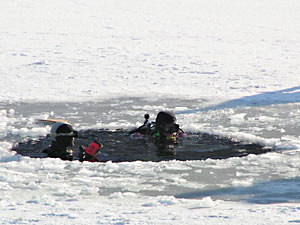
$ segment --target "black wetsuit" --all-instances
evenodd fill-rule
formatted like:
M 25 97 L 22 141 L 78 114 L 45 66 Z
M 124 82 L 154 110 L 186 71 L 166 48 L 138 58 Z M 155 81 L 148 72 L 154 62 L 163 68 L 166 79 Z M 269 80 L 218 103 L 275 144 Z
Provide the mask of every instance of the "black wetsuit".
M 44 150 L 43 149 L 43 153 L 47 153 L 48 157 L 55 158 L 59 158 L 63 160 L 67 160 L 72 161 L 73 159 L 73 150 L 69 147 L 65 147 L 57 146 L 54 141 L 53 144 L 48 148 Z

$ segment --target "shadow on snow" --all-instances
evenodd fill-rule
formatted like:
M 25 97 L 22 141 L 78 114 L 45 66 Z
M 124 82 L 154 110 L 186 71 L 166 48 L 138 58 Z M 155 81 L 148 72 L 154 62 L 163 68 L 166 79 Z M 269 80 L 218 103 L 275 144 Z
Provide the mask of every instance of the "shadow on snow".
M 300 86 L 299 86 L 291 88 L 280 90 L 279 91 L 267 92 L 251 96 L 246 96 L 241 98 L 228 101 L 217 105 L 195 110 L 189 110 L 179 111 L 175 114 L 187 114 L 191 113 L 207 111 L 212 110 L 217 110 L 229 108 L 246 107 L 251 107 L 266 106 L 276 104 L 277 104 L 300 103 Z
M 296 178 L 280 179 L 263 182 L 259 182 L 255 183 L 251 186 L 243 187 L 238 187 L 222 188 L 210 190 L 201 191 L 184 193 L 176 195 L 175 197 L 180 198 L 202 198 L 210 196 L 213 199 L 232 200 L 243 201 L 251 203 L 260 204 L 290 203 L 300 203 L 300 193 L 299 189 L 300 185 L 300 177 L 294 177 Z

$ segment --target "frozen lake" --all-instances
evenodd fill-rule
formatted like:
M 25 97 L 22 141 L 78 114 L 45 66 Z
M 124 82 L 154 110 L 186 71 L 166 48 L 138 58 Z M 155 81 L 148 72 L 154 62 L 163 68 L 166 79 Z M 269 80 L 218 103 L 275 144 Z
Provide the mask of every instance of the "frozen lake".
M 210 224 L 254 225 L 261 224 L 299 224 L 300 149 L 299 127 L 300 113 L 300 32 L 300 6 L 298 0 L 279 0 L 275 2 L 267 0 L 213 0 L 209 1 L 157 0 L 100 0 L 0 0 L 0 216 L 0 224 L 153 224 L 157 225 Z M 92 135 L 102 140 L 105 145 L 101 156 L 105 162 L 93 163 L 44 158 L 23 156 L 32 154 L 31 150 L 17 154 L 11 150 L 17 142 L 41 139 L 40 145 L 48 144 L 46 137 L 51 127 L 37 122 L 37 119 L 60 118 L 67 119 L 83 136 L 77 144 L 88 142 L 87 136 Z M 174 154 L 162 157 L 148 141 L 134 145 L 123 132 L 143 124 L 143 114 L 148 113 L 153 121 L 159 110 L 174 110 L 177 115 L 178 122 L 191 138 L 180 143 Z M 234 155 L 222 155 L 221 159 L 212 159 L 220 145 L 225 149 L 235 149 Z M 265 146 L 269 151 L 262 154 L 246 154 L 245 147 Z M 150 151 L 138 153 L 140 144 Z M 194 154 L 185 154 L 187 149 Z

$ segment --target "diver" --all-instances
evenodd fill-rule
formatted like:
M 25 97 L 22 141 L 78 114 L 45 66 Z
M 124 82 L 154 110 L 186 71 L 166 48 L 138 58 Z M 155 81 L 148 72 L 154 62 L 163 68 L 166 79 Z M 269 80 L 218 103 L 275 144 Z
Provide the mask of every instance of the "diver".
M 143 125 L 142 125 L 136 129 L 133 130 L 129 132 L 129 135 L 134 134 L 135 134 L 139 133 L 145 135 L 151 133 L 151 128 L 152 122 L 149 120 L 150 118 L 149 114 L 145 114 L 144 117 L 145 121 L 144 119 Z
M 133 137 L 139 136 L 140 135 L 144 135 L 149 136 L 154 138 L 155 143 L 159 144 L 160 146 L 164 146 L 170 144 L 170 143 L 175 144 L 180 136 L 184 136 L 185 134 L 184 132 L 176 122 L 177 121 L 176 117 L 174 113 L 170 111 L 161 111 L 157 114 L 155 122 L 151 122 L 149 123 L 149 118 L 146 113 L 145 116 L 145 120 L 144 124 L 140 127 L 129 132 L 129 134 Z M 149 126 L 145 125 L 149 124 Z
M 41 152 L 47 153 L 48 157 L 55 158 L 59 158 L 63 160 L 67 160 L 72 161 L 74 158 L 74 150 L 73 150 L 75 138 L 79 137 L 78 136 L 78 132 L 72 128 L 71 124 L 64 122 L 57 122 L 53 124 L 51 129 L 50 136 L 52 141 L 51 146 Z M 103 148 L 103 145 L 95 141 L 87 147 L 80 146 L 79 151 L 79 161 L 87 161 L 94 162 L 98 161 L 97 157 L 97 153 Z
M 150 119 L 150 118 L 149 114 L 145 114 L 144 117 L 145 120 L 144 121 L 143 126 L 147 126 L 145 127 L 150 128 L 152 123 L 149 119 Z
M 50 137 L 52 141 L 51 146 L 43 151 L 43 153 L 47 153 L 48 157 L 55 158 L 59 158 L 63 160 L 73 160 L 73 158 L 74 152 L 72 148 L 74 145 L 75 138 L 79 137 L 78 136 L 78 132 L 74 130 L 70 124 L 62 122 L 57 122 L 52 126 L 50 134 Z
M 168 139 L 172 139 L 176 138 L 179 131 L 180 131 L 179 126 L 176 122 L 177 121 L 176 117 L 174 113 L 170 111 L 160 111 L 157 115 L 155 123 L 154 136 L 159 138 Z
M 157 115 L 154 128 L 153 135 L 155 139 L 155 143 L 159 151 L 174 150 L 178 144 L 178 138 L 185 135 L 184 131 L 180 128 L 179 124 L 176 123 L 177 121 L 176 117 L 174 113 L 170 111 L 160 111 Z M 175 154 L 175 151 L 171 153 Z

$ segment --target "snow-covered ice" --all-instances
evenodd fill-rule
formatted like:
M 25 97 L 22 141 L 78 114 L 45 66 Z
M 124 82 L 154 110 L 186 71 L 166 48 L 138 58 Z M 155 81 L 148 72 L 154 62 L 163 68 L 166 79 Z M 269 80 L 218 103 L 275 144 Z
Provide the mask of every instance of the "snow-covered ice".
M 300 102 L 300 19 L 300 2 L 295 0 L 284 1 L 252 0 L 214 0 L 210 1 L 154 0 L 97 1 L 93 0 L 45 0 L 1 0 L 0 5 L 0 207 L 0 224 L 238 224 L 300 224 L 300 170 L 300 140 L 299 136 Z M 58 159 L 40 158 L 30 158 L 16 154 L 10 150 L 18 141 L 37 138 L 49 134 L 50 127 L 36 123 L 36 119 L 57 118 L 68 118 L 76 129 L 99 128 L 130 128 L 138 125 L 146 111 L 153 117 L 161 109 L 174 110 L 182 127 L 189 131 L 212 133 L 246 142 L 259 143 L 273 148 L 272 153 L 220 160 L 147 162 L 95 163 L 66 162 Z M 102 104 L 101 112 L 97 110 L 96 104 Z

